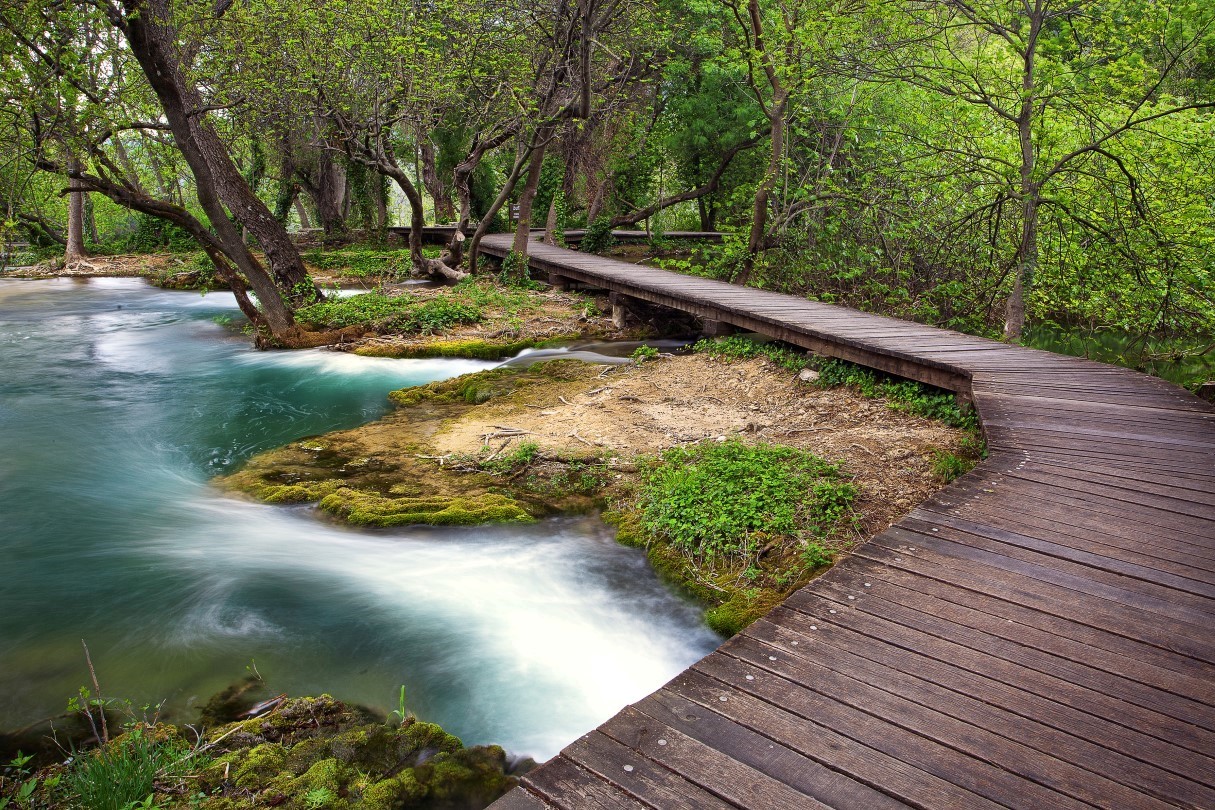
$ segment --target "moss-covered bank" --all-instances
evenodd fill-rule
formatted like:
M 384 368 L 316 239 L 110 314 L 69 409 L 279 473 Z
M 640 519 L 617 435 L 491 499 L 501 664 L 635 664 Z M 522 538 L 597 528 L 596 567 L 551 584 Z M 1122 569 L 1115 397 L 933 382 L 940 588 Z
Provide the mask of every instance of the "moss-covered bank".
M 967 434 L 901 408 L 901 401 L 875 401 L 843 389 L 827 390 L 802 380 L 779 356 L 713 357 L 706 354 L 607 367 L 566 360 L 488 371 L 391 393 L 396 410 L 382 420 L 356 429 L 305 440 L 260 456 L 221 484 L 269 502 L 313 502 L 328 515 L 359 525 L 452 524 L 531 520 L 563 512 L 605 509 L 622 542 L 645 548 L 656 570 L 709 607 L 707 622 L 725 636 L 740 630 L 870 534 L 877 532 L 944 482 L 934 468 L 942 453 L 965 453 Z M 715 521 L 675 509 L 645 510 L 657 500 L 717 514 L 736 504 L 729 542 L 697 543 L 697 537 L 715 532 Z M 717 478 L 733 484 L 738 491 L 708 485 Z M 676 488 L 668 492 L 655 485 L 659 480 Z
M 522 470 L 504 469 L 502 457 L 441 455 L 429 440 L 447 423 L 489 401 L 510 396 L 525 402 L 530 388 L 563 384 L 582 379 L 591 367 L 576 360 L 557 360 L 522 368 L 507 367 L 392 392 L 389 398 L 398 408 L 381 421 L 358 429 L 307 439 L 255 457 L 239 472 L 218 481 L 220 485 L 270 503 L 315 503 L 322 511 L 355 525 L 387 527 L 412 524 L 469 525 L 490 522 L 522 522 L 560 513 L 589 511 L 602 503 L 598 488 L 587 484 L 588 470 L 600 463 L 597 455 L 582 457 L 575 455 L 528 458 L 528 475 L 515 475 Z
M 275 698 L 260 707 L 262 715 L 210 726 L 204 721 L 246 704 L 247 683 L 212 700 L 203 711 L 203 733 L 162 723 L 132 722 L 103 745 L 78 753 L 69 763 L 53 765 L 31 774 L 12 769 L 0 780 L 0 796 L 12 796 L 20 807 L 116 807 L 204 808 L 208 810 L 245 810 L 276 806 L 289 810 L 405 810 L 411 807 L 474 810 L 487 806 L 517 783 L 516 772 L 532 765 L 530 759 L 513 768 L 499 746 L 467 747 L 439 726 L 407 716 L 389 719 L 324 695 L 314 698 Z

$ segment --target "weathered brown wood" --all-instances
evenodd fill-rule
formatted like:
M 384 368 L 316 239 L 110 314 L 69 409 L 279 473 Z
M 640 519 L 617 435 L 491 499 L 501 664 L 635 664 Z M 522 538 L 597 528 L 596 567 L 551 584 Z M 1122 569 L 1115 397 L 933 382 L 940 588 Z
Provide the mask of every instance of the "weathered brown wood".
M 740 639 L 752 638 L 846 673 L 861 675 L 873 683 L 901 683 L 900 692 L 920 696 L 921 689 L 905 678 L 920 679 L 944 689 L 999 708 L 1134 759 L 1140 764 L 1121 762 L 1129 777 L 1139 781 L 1157 780 L 1162 777 L 1149 775 L 1145 768 L 1163 770 L 1210 787 L 1215 787 L 1215 761 L 1167 742 L 1157 740 L 1101 718 L 1042 697 L 1021 684 L 1009 685 L 994 679 L 979 676 L 930 655 L 893 646 L 873 636 L 864 636 L 838 623 L 821 621 L 782 607 L 751 627 Z M 1011 730 L 1013 721 L 1004 720 L 998 728 Z M 741 656 L 732 645 L 723 651 Z M 1105 759 L 1098 751 L 1092 761 Z M 1090 761 L 1081 755 L 1077 762 Z
M 525 777 L 523 784 L 525 788 L 537 794 L 554 806 L 567 810 L 643 810 L 644 805 L 561 755 L 546 763 L 542 778 L 539 772 L 534 776 Z
M 1139 373 L 814 302 L 536 244 L 532 267 L 609 291 L 773 337 L 809 350 L 956 391 L 975 404 L 991 456 L 713 654 L 526 777 L 525 787 L 550 801 L 627 797 L 652 807 L 881 807 L 890 802 L 922 807 L 1215 807 L 1215 408 L 1174 386 Z M 487 237 L 486 253 L 505 255 L 502 237 Z

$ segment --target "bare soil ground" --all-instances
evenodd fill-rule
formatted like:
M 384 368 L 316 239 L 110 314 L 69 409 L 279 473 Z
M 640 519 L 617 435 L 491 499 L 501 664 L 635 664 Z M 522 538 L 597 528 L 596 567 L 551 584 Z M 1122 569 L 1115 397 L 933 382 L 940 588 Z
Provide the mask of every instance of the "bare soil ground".
M 965 433 L 937 422 L 893 410 L 846 389 L 825 389 L 800 381 L 797 376 L 763 359 L 729 362 L 698 355 L 666 357 L 636 365 L 610 366 L 574 381 L 526 388 L 507 398 L 490 401 L 445 424 L 431 439 L 436 455 L 480 453 L 486 437 L 510 428 L 527 432 L 514 441 L 533 441 L 548 455 L 610 453 L 626 459 L 701 440 L 734 437 L 798 447 L 834 462 L 840 460 L 861 489 L 860 509 L 867 533 L 880 531 L 942 485 L 933 472 L 934 452 L 960 452 Z M 492 450 L 498 450 L 504 439 L 491 440 Z

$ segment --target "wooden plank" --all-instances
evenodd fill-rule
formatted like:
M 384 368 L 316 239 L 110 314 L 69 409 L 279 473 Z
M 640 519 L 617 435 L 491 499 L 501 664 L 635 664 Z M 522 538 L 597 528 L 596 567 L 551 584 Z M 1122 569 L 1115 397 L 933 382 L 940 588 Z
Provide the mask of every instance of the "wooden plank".
M 521 787 L 516 787 L 489 806 L 493 810 L 548 810 L 554 806 Z
M 862 732 L 868 727 L 867 715 L 857 713 L 855 726 L 838 726 L 824 717 L 808 717 L 739 691 L 724 691 L 728 701 L 721 702 L 724 685 L 690 670 L 639 705 L 646 712 L 670 721 L 690 723 L 695 732 L 745 757 L 762 762 L 764 755 L 785 750 L 814 751 L 834 770 L 855 779 L 857 783 L 869 782 L 887 795 L 861 794 L 862 803 L 873 801 L 876 808 L 906 803 L 916 807 L 993 808 L 998 805 L 946 778 L 927 772 L 913 763 L 870 746 L 884 744 L 882 739 Z M 867 803 L 856 804 L 845 801 L 840 806 L 867 808 Z M 733 729 L 745 729 L 741 746 Z M 863 743 L 852 737 L 865 736 Z M 982 776 L 967 780 L 977 783 Z M 762 727 L 762 734 L 750 729 Z
M 1210 621 L 1210 613 L 1184 609 L 1154 597 L 1087 579 L 1040 564 L 1024 562 L 1013 558 L 899 527 L 893 527 L 855 552 L 858 556 L 893 565 L 903 566 L 927 576 L 949 577 L 962 583 L 973 581 L 976 589 L 1025 606 L 1051 605 L 1060 611 L 1083 607 L 1085 623 L 1208 663 L 1215 663 L 1215 638 L 1205 630 Z
M 947 490 L 926 501 L 914 510 L 947 517 L 955 517 L 996 530 L 1005 531 L 1118 558 L 1140 560 L 1146 565 L 1206 582 L 1215 566 L 1211 551 L 1197 544 L 1183 540 L 1184 535 L 1175 532 L 1162 539 L 1157 527 L 1090 510 L 1082 501 L 1046 499 L 1035 504 L 1035 509 L 1008 509 L 1008 498 L 1002 503 L 999 499 L 956 494 Z
M 751 638 L 784 650 L 787 655 L 804 657 L 875 684 L 886 684 L 900 694 L 919 693 L 921 688 L 908 685 L 906 679 L 915 679 L 1001 709 L 1084 741 L 1083 750 L 1089 744 L 1121 754 L 1117 771 L 1105 773 L 1113 778 L 1128 778 L 1147 785 L 1159 783 L 1156 795 L 1161 798 L 1178 792 L 1188 796 L 1190 789 L 1175 791 L 1162 786 L 1175 782 L 1171 777 L 1151 774 L 1153 770 L 1167 771 L 1184 782 L 1193 781 L 1208 788 L 1215 788 L 1215 760 L 1052 700 L 1018 685 L 1009 685 L 914 650 L 896 647 L 872 636 L 864 636 L 834 621 L 834 617 L 814 620 L 797 611 L 781 607 L 757 622 L 722 651 L 737 656 L 736 646 Z M 1009 720 L 989 727 L 1005 734 Z
M 560 755 L 545 763 L 544 767 L 531 772 L 521 782 L 528 790 L 537 794 L 549 803 L 565 810 L 644 810 L 645 806 L 564 757 Z
M 808 810 L 821 810 L 827 806 L 785 779 L 805 784 L 818 775 L 827 775 L 827 770 L 820 767 L 801 770 L 809 761 L 788 749 L 698 707 L 690 713 L 687 702 L 662 689 L 633 707 L 627 708 L 603 725 L 600 730 L 623 745 L 644 755 L 723 800 L 741 807 L 804 807 Z M 715 734 L 703 735 L 705 727 L 712 727 Z
M 1059 570 L 1091 578 L 1095 581 L 1130 589 L 1208 613 L 1215 621 L 1215 584 L 1194 575 L 1203 573 L 1111 547 L 1076 548 L 1082 544 L 1073 545 L 990 527 L 982 523 L 926 510 L 916 510 L 899 522 L 899 527 L 927 535 L 937 535 L 945 539 L 1030 562 L 1052 566 Z
M 1121 537 L 1148 545 L 1162 546 L 1190 556 L 1194 565 L 1203 566 L 1202 560 L 1209 559 L 1213 549 L 1206 543 L 1211 522 L 1179 515 L 1149 506 L 1140 506 L 1106 498 L 1096 497 L 1076 491 L 1063 491 L 1004 478 L 989 484 L 965 498 L 959 498 L 957 509 L 963 512 L 982 513 L 988 517 L 1014 516 L 1018 519 L 1031 517 L 1025 513 L 1032 511 L 1039 517 L 1057 521 L 1060 525 L 1116 533 Z M 1021 504 L 1020 508 L 1010 508 L 1011 504 Z M 1145 553 L 1155 553 L 1145 548 Z
M 961 627 L 890 601 L 858 597 L 854 601 L 827 589 L 803 589 L 784 603 L 810 617 L 814 623 L 827 622 L 841 623 L 864 635 L 872 635 L 892 645 L 924 653 L 973 673 L 1033 692 L 1054 701 L 1183 748 L 1200 753 L 1209 750 L 1210 731 L 1127 699 L 1116 687 L 1116 679 L 1085 666 Z
M 856 729 L 865 729 L 864 741 L 891 757 L 986 799 L 1013 807 L 1085 807 L 1082 803 L 1029 780 L 1009 769 L 1017 767 L 1018 762 L 996 764 L 993 759 L 1016 756 L 993 739 L 982 740 L 996 747 L 990 758 L 959 750 L 929 736 L 924 736 L 890 719 L 885 713 L 870 712 L 858 707 L 854 701 L 795 683 L 774 673 L 764 671 L 726 655 L 713 654 L 676 681 L 678 692 L 705 706 L 726 697 L 724 710 L 736 712 L 764 725 L 771 724 L 770 713 L 776 707 L 807 720 L 830 719 L 829 724 L 850 734 Z M 944 733 L 949 720 L 941 714 L 933 718 L 937 733 Z M 881 702 L 882 708 L 896 711 L 874 690 L 866 691 L 869 698 Z M 847 689 L 844 679 L 832 680 L 832 687 Z M 907 715 L 898 719 L 911 722 Z M 1049 773 L 1050 765 L 1041 768 Z
M 597 730 L 579 739 L 563 750 L 562 755 L 645 804 L 670 810 L 726 810 L 735 806 L 725 802 Z
M 944 571 L 938 576 L 928 576 L 896 555 L 895 562 L 853 556 L 831 579 L 832 584 L 846 593 L 857 593 L 880 581 L 884 598 L 918 608 L 931 598 L 936 612 L 956 623 L 1091 666 L 1205 704 L 1215 703 L 1215 683 L 1206 678 L 1211 668 L 1204 663 L 1092 625 L 1085 615 L 1063 616 L 991 595 L 987 589 Z
M 990 704 L 855 657 L 836 659 L 837 667 L 828 666 L 823 659 L 830 654 L 816 640 L 814 630 L 801 646 L 772 645 L 751 636 L 737 636 L 722 651 L 724 656 L 712 656 L 696 666 L 730 684 L 738 681 L 737 674 L 758 667 L 793 683 L 795 689 L 818 692 L 983 761 L 994 763 L 1029 781 L 1085 802 L 1115 801 L 1128 806 L 1199 806 L 1215 801 L 1215 789 L 1167 774 L 1142 762 Z M 762 688 L 749 680 L 741 686 L 749 691 Z M 723 664 L 727 656 L 739 659 L 739 666 Z M 1153 799 L 1141 795 L 1146 787 Z M 779 685 L 768 693 L 778 694 Z

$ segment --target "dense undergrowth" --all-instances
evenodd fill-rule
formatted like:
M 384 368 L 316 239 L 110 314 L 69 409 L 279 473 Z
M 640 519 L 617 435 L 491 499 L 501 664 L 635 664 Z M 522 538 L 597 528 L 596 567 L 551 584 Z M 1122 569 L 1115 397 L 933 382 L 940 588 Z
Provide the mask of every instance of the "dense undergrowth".
M 853 507 L 859 490 L 839 466 L 805 451 L 766 443 L 748 444 L 732 439 L 720 442 L 712 440 L 668 450 L 658 456 L 641 460 L 637 491 L 621 501 L 614 517 L 624 541 L 646 546 L 656 568 L 711 604 L 705 620 L 722 635 L 732 635 L 769 610 L 822 567 L 831 563 L 840 549 L 855 541 L 859 516 Z
M 492 312 L 510 319 L 539 308 L 542 302 L 535 293 L 527 290 L 502 287 L 485 278 L 469 278 L 449 289 L 435 293 L 405 292 L 391 294 L 375 291 L 343 298 L 333 298 L 298 309 L 296 316 L 299 321 L 317 328 L 333 328 L 360 326 L 376 330 L 428 334 L 441 333 L 455 326 L 480 322 Z

